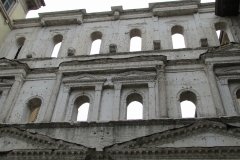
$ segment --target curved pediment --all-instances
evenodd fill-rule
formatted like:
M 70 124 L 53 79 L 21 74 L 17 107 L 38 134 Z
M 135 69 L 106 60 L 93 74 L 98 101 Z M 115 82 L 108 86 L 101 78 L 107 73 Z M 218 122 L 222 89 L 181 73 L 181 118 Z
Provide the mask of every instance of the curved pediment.
M 210 53 L 217 52 L 234 52 L 232 51 L 237 52 L 235 51 L 240 52 L 240 44 L 231 42 L 231 43 L 221 46 L 217 47 L 210 48 L 207 52 L 212 52 Z
M 87 148 L 81 145 L 76 144 L 67 142 L 60 140 L 41 135 L 36 133 L 32 133 L 18 129 L 10 127 L 3 127 L 5 128 L 0 128 L 0 152 L 13 150 L 36 149 L 76 149 L 80 150 L 87 151 Z
M 220 70 L 215 73 L 218 75 L 229 75 L 236 74 L 240 74 L 240 66 L 231 66 L 233 67 L 228 67 Z

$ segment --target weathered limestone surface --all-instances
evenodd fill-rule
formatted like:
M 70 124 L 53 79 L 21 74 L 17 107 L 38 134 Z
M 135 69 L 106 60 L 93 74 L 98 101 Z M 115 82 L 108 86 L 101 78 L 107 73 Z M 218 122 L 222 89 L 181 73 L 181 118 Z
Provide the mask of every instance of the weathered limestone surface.
M 14 29 L 7 38 L 0 49 L 0 114 L 0 159 L 82 159 L 86 160 L 95 159 L 184 159 L 240 159 L 240 125 L 239 121 L 240 111 L 239 101 L 240 97 L 240 30 L 239 17 L 219 17 L 214 15 L 214 3 L 200 4 L 199 0 L 186 0 L 177 2 L 151 3 L 147 9 L 123 10 L 121 6 L 112 7 L 112 11 L 99 13 L 88 13 L 84 10 L 78 10 L 47 13 L 41 13 L 38 18 L 19 20 L 14 21 Z M 128 106 L 132 101 L 137 101 L 143 104 L 142 120 L 127 120 L 127 112 Z M 196 108 L 195 118 L 183 118 L 180 103 L 186 100 L 193 102 Z M 186 48 L 178 49 L 173 49 L 171 35 L 177 33 L 184 35 Z M 88 117 L 86 122 L 77 122 L 78 108 L 85 103 L 89 103 Z M 142 38 L 141 52 L 130 52 L 130 39 L 136 35 Z M 215 30 L 222 30 L 227 34 L 231 42 L 221 47 Z M 99 54 L 90 55 L 91 43 L 97 39 L 102 39 Z M 51 57 L 53 48 L 58 42 L 62 42 L 57 58 Z M 29 119 L 36 108 L 39 108 L 33 123 L 29 123 Z M 20 39 L 26 39 L 15 59 L 20 44 Z

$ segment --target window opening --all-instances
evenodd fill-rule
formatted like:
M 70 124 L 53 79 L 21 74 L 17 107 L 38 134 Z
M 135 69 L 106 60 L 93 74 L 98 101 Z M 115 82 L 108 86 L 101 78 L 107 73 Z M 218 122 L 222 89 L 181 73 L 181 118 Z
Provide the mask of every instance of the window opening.
M 171 31 L 172 35 L 172 39 L 173 49 L 175 49 L 186 48 L 184 36 L 184 28 L 181 26 L 175 26 L 173 27 L 172 27 Z
M 25 38 L 23 37 L 21 37 L 17 39 L 16 42 L 15 47 L 13 47 L 16 52 L 15 57 L 14 55 L 14 59 L 18 59 L 19 57 L 19 55 L 24 44 L 25 40 Z
M 134 94 L 130 94 L 127 98 L 127 120 L 138 119 L 143 119 L 143 104 L 142 106 L 143 100 L 141 95 L 137 93 L 132 93 Z
M 220 45 L 224 45 L 230 43 L 230 40 L 228 35 L 227 30 L 229 30 L 229 29 L 226 23 L 222 22 L 218 22 L 220 23 L 216 23 L 215 26 L 217 36 L 219 40 Z
M 143 109 L 143 106 L 140 102 L 134 101 L 130 103 L 127 108 L 127 120 L 136 119 L 143 119 L 143 111 L 142 113 Z
M 86 96 L 84 95 L 79 97 L 75 100 L 74 105 L 72 117 L 72 120 L 75 121 L 87 121 L 88 117 L 88 114 L 90 106 L 90 99 Z
M 192 118 L 197 117 L 196 107 L 197 101 L 196 95 L 192 92 L 190 91 L 186 91 L 182 93 L 181 92 L 180 99 L 180 103 L 182 118 Z
M 57 57 L 61 47 L 62 42 L 58 43 L 54 46 L 54 48 L 52 54 L 51 58 L 52 57 L 58 58 Z
M 240 107 L 240 89 L 239 89 L 236 94 L 238 103 Z
M 15 59 L 17 59 L 20 52 L 22 48 L 22 46 L 20 47 L 19 48 L 14 58 Z
M 29 121 L 27 122 L 32 123 L 30 122 L 35 122 L 36 119 L 40 108 L 42 102 L 41 99 L 37 98 L 32 98 L 34 99 L 29 100 L 27 104 L 27 105 L 30 110 L 30 112 Z
M 88 116 L 89 106 L 91 104 L 87 103 L 82 104 L 78 109 L 77 120 L 78 121 L 87 121 Z
M 184 100 L 186 101 L 181 102 L 181 108 L 182 118 L 192 118 L 196 117 L 196 108 L 195 104 L 190 101 Z
M 51 57 L 53 57 L 57 58 L 62 44 L 63 36 L 59 34 L 60 35 L 55 35 L 53 38 L 52 42 L 54 47 L 53 48 L 52 52 Z
M 101 39 L 100 39 L 93 41 L 91 48 L 90 55 L 99 54 L 100 50 L 101 43 Z
M 226 32 L 221 30 L 217 30 L 216 32 L 220 43 L 220 45 L 224 45 L 230 43 L 229 37 L 228 36 Z
M 100 53 L 102 38 L 102 33 L 98 31 L 97 32 L 93 32 L 90 37 L 91 38 L 91 42 L 90 55 L 98 54 Z
M 141 30 L 137 29 L 132 29 L 130 32 L 130 52 L 139 51 L 141 51 L 142 45 Z
M 16 2 L 16 0 L 1 0 L 2 3 L 4 8 L 5 8 L 6 12 L 9 13 Z

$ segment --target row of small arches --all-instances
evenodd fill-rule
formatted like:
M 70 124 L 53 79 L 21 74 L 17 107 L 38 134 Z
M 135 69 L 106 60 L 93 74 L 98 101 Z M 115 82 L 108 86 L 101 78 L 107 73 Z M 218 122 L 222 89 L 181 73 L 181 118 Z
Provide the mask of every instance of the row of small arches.
M 184 29 L 181 25 L 177 25 L 171 28 L 172 39 L 173 49 L 186 48 L 184 34 Z M 135 28 L 130 31 L 130 51 L 141 51 L 142 49 L 142 31 L 139 29 Z M 230 42 L 227 31 L 229 28 L 226 23 L 222 22 L 220 22 L 215 24 L 215 29 L 221 45 L 222 45 L 226 44 Z M 103 35 L 101 32 L 97 31 L 92 33 L 91 33 L 90 37 L 91 41 L 91 46 L 89 50 L 90 55 L 97 54 L 100 52 L 101 43 Z M 53 47 L 51 57 L 57 57 L 63 40 L 63 35 L 59 34 L 54 36 L 53 37 L 51 42 Z M 24 37 L 21 37 L 16 40 L 15 51 L 16 49 L 16 54 L 14 58 L 17 59 L 23 45 L 24 45 L 25 39 Z M 115 47 L 117 47 L 116 44 Z M 117 49 L 118 48 L 114 49 L 117 50 Z
M 182 118 L 191 118 L 198 117 L 197 113 L 197 109 L 198 103 L 197 97 L 194 92 L 190 91 L 184 91 L 179 95 L 180 110 Z M 126 105 L 127 107 L 126 116 L 125 116 L 127 120 L 138 119 L 143 119 L 143 111 L 144 106 L 143 105 L 143 96 L 137 93 L 133 93 L 129 95 L 128 95 L 126 99 Z M 74 107 L 72 113 L 72 120 L 75 121 L 87 121 L 89 117 L 88 116 L 89 110 L 91 106 L 90 105 L 90 100 L 88 96 L 84 95 L 77 97 L 74 103 Z M 40 98 L 36 97 L 31 99 L 27 102 L 27 106 L 29 110 L 29 118 L 28 122 L 33 122 L 37 119 L 38 113 L 40 109 L 42 104 L 42 100 Z M 236 94 L 239 105 L 240 105 L 240 89 L 239 89 Z
M 198 104 L 196 94 L 191 91 L 185 91 L 180 94 L 179 100 L 181 109 L 181 114 L 182 118 L 191 118 L 198 117 L 197 112 L 197 106 Z M 143 99 L 141 95 L 137 93 L 133 93 L 128 96 L 126 100 L 127 104 L 127 109 L 126 118 L 127 120 L 138 119 L 143 119 Z M 86 121 L 88 120 L 88 116 L 90 105 L 90 101 L 89 97 L 84 95 L 77 98 L 74 103 L 73 116 L 72 114 L 73 118 L 71 119 L 78 121 Z M 29 109 L 29 118 L 28 122 L 34 122 L 36 119 L 40 108 L 42 104 L 42 100 L 39 98 L 32 98 L 27 102 L 27 106 Z M 239 105 L 240 107 L 240 89 L 238 89 L 236 93 L 236 97 Z

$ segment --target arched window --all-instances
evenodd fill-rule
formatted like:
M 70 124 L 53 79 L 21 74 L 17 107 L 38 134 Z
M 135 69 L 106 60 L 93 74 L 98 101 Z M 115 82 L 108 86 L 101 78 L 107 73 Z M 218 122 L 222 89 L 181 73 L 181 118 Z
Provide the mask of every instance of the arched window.
M 41 106 L 42 102 L 40 98 L 34 98 L 32 99 L 27 102 L 27 107 L 29 108 L 30 112 L 29 118 L 28 122 L 34 122 L 36 120 L 39 110 Z
M 60 50 L 63 38 L 63 36 L 59 34 L 57 36 L 56 34 L 53 38 L 53 41 L 52 42 L 54 47 L 53 48 L 52 54 L 51 57 L 58 57 L 58 54 Z
M 237 99 L 239 105 L 240 107 L 240 88 L 236 93 Z
M 197 117 L 196 107 L 197 105 L 197 98 L 195 94 L 193 92 L 189 91 L 186 91 L 180 94 L 180 102 L 182 118 L 192 118 Z
M 137 93 L 133 93 L 133 94 L 128 95 L 127 100 L 127 120 L 134 119 L 143 119 L 143 99 L 141 95 Z
M 21 37 L 16 40 L 15 49 L 16 55 L 15 53 L 14 59 L 17 59 L 22 48 L 24 44 L 25 40 L 25 38 L 23 37 Z
M 142 40 L 141 36 L 142 36 L 141 30 L 137 29 L 132 29 L 130 32 L 130 52 L 137 51 L 141 51 L 142 45 Z
M 184 28 L 181 26 L 175 26 L 171 28 L 172 39 L 173 49 L 186 48 L 184 37 Z
M 99 54 L 100 52 L 101 43 L 102 39 L 102 33 L 97 31 L 98 32 L 93 32 L 91 35 L 91 44 L 90 55 Z
M 90 104 L 90 100 L 88 96 L 86 96 L 84 95 L 79 97 L 75 100 L 74 105 L 72 117 L 72 120 L 75 121 L 87 121 L 88 117 L 88 115 Z
M 220 45 L 224 45 L 230 43 L 229 37 L 227 32 L 231 31 L 230 30 L 226 23 L 222 22 L 217 23 L 215 25 L 216 33 L 218 37 L 220 44 Z

